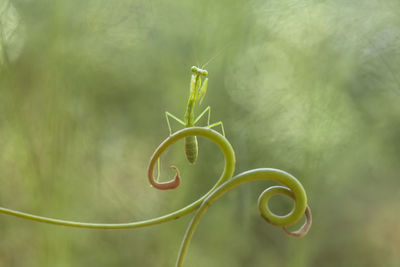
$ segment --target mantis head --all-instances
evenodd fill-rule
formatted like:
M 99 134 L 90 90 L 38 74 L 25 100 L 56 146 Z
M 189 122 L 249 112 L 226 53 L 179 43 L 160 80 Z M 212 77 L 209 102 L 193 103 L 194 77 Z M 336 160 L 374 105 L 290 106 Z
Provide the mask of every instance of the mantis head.
M 195 66 L 193 66 L 192 65 L 191 70 L 194 73 L 192 74 L 202 75 L 206 77 L 208 75 L 208 71 Z

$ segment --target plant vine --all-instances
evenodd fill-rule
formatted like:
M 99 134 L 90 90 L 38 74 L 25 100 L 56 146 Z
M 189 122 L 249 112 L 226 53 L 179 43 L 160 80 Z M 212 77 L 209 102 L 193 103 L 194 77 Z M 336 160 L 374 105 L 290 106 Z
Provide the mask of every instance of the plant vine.
M 95 229 L 119 229 L 138 228 L 163 223 L 180 218 L 190 213 L 196 212 L 188 227 L 183 239 L 176 263 L 176 267 L 181 267 L 190 242 L 198 224 L 201 218 L 210 206 L 220 197 L 232 189 L 244 183 L 259 180 L 272 180 L 283 184 L 283 186 L 272 186 L 265 190 L 260 196 L 258 200 L 258 208 L 261 215 L 268 223 L 282 228 L 286 234 L 297 237 L 302 237 L 307 233 L 311 226 L 312 220 L 310 208 L 308 207 L 306 194 L 304 189 L 300 182 L 293 176 L 288 173 L 281 170 L 268 168 L 263 168 L 251 170 L 241 173 L 233 177 L 235 168 L 235 156 L 233 148 L 227 139 L 217 132 L 211 129 L 203 127 L 189 127 L 176 132 L 164 140 L 155 151 L 150 160 L 148 168 L 148 178 L 151 185 L 158 189 L 164 190 L 173 189 L 179 186 L 181 178 L 177 167 L 171 166 L 176 172 L 175 176 L 172 180 L 165 182 L 159 182 L 154 179 L 154 168 L 163 152 L 170 146 L 183 138 L 191 136 L 197 136 L 206 138 L 216 143 L 223 153 L 225 160 L 224 170 L 215 185 L 206 193 L 202 197 L 183 208 L 162 216 L 146 220 L 123 223 L 94 223 L 64 220 L 41 216 L 0 207 L 0 213 L 2 213 L 33 221 L 65 226 L 71 227 Z M 283 216 L 279 216 L 271 212 L 268 206 L 268 202 L 271 197 L 278 194 L 283 194 L 293 199 L 295 203 L 294 207 L 291 212 Z M 298 230 L 293 232 L 287 229 L 287 227 L 296 223 L 304 216 L 305 215 L 306 220 L 303 226 Z

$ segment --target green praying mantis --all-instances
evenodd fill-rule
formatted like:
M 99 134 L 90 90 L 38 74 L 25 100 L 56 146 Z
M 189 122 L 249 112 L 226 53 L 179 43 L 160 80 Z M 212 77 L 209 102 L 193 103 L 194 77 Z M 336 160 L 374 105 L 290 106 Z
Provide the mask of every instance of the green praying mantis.
M 208 71 L 195 66 L 192 66 L 191 69 L 192 73 L 190 85 L 190 93 L 183 121 L 167 111 L 165 113 L 170 135 L 172 135 L 172 132 L 169 117 L 175 120 L 186 128 L 195 126 L 202 117 L 206 114 L 208 114 L 207 122 L 207 126 L 204 128 L 210 128 L 218 126 L 221 126 L 223 136 L 225 136 L 223 125 L 221 121 L 214 123 L 210 125 L 210 118 L 211 110 L 210 105 L 202 111 L 198 117 L 195 117 L 194 112 L 196 103 L 199 102 L 200 106 L 205 96 L 207 90 L 208 80 Z M 196 136 L 185 137 L 184 143 L 184 147 L 185 155 L 190 164 L 194 164 L 198 156 L 198 144 Z

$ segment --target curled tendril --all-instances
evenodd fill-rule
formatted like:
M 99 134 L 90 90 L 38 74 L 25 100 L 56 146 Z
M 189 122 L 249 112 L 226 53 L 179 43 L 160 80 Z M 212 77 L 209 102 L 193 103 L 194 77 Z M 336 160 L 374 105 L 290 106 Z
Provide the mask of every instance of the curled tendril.
M 202 127 L 190 127 L 176 132 L 170 136 L 160 144 L 153 154 L 150 160 L 148 168 L 148 178 L 151 185 L 156 188 L 161 190 L 165 190 L 174 189 L 179 186 L 180 182 L 180 176 L 179 171 L 177 167 L 172 165 L 171 167 L 175 170 L 176 174 L 174 178 L 166 182 L 158 182 L 154 177 L 154 172 L 155 166 L 163 152 L 171 145 L 180 140 L 186 137 L 193 136 L 200 136 L 209 139 L 217 144 L 220 148 L 224 154 L 225 160 L 225 167 L 223 172 L 220 178 L 217 182 L 212 189 L 210 189 L 202 199 L 225 181 L 229 180 L 233 175 L 235 167 L 235 155 L 232 147 L 225 137 L 213 130 Z
M 261 180 L 271 180 L 279 182 L 286 186 L 273 186 L 265 190 L 259 197 L 258 205 L 261 216 L 269 223 L 273 225 L 283 227 L 284 232 L 292 236 L 300 237 L 305 235 L 308 231 L 311 225 L 311 212 L 307 205 L 307 199 L 305 191 L 300 182 L 293 176 L 288 173 L 281 170 L 269 168 L 261 168 L 244 172 L 239 174 L 222 184 L 216 189 L 205 199 L 200 207 L 196 212 L 188 227 L 181 245 L 176 264 L 177 267 L 181 267 L 189 244 L 201 218 L 210 206 L 220 197 L 232 189 L 246 182 Z M 268 202 L 271 197 L 277 194 L 283 194 L 289 196 L 295 200 L 294 208 L 288 214 L 281 216 L 275 214 L 270 211 L 268 207 Z M 304 213 L 306 216 L 306 222 L 299 231 L 291 232 L 285 228 L 294 224 L 302 218 Z
M 297 237 L 301 237 L 305 235 L 311 226 L 311 212 L 307 204 L 307 199 L 305 191 L 300 182 L 290 174 L 280 170 L 265 168 L 255 169 L 241 173 L 232 178 L 235 167 L 235 155 L 232 147 L 226 138 L 217 132 L 210 129 L 199 127 L 190 127 L 176 132 L 163 141 L 155 151 L 150 160 L 148 170 L 148 177 L 150 184 L 154 187 L 162 190 L 171 189 L 178 187 L 180 183 L 180 175 L 177 167 L 171 166 L 176 172 L 175 176 L 172 180 L 160 183 L 154 179 L 154 167 L 161 155 L 169 146 L 186 137 L 193 136 L 198 136 L 207 138 L 216 143 L 224 154 L 225 160 L 225 166 L 220 178 L 216 183 L 204 196 L 183 208 L 163 216 L 147 220 L 125 223 L 110 224 L 108 223 L 87 223 L 62 220 L 34 215 L 0 207 L 0 212 L 6 214 L 34 221 L 79 228 L 118 229 L 146 227 L 151 225 L 163 223 L 172 220 L 177 219 L 194 211 L 196 212 L 187 229 L 179 252 L 176 267 L 181 267 L 189 244 L 196 228 L 202 216 L 214 201 L 230 190 L 246 182 L 260 180 L 273 180 L 281 183 L 285 186 L 273 186 L 265 190 L 260 196 L 258 201 L 260 214 L 265 220 L 273 225 L 281 227 L 286 234 Z M 277 194 L 282 194 L 291 197 L 295 202 L 294 208 L 287 214 L 283 216 L 279 216 L 270 211 L 268 207 L 268 202 L 271 197 Z M 289 231 L 287 227 L 296 223 L 302 218 L 305 213 L 306 220 L 305 224 L 298 230 L 293 232 Z
M 262 192 L 258 200 L 258 206 L 260 214 L 268 223 L 275 224 L 268 218 L 273 217 L 280 217 L 275 214 L 269 209 L 268 202 L 272 196 L 279 194 L 285 195 L 290 197 L 295 200 L 295 197 L 292 191 L 288 187 L 282 186 L 271 186 Z M 312 222 L 311 209 L 306 205 L 305 213 L 306 221 L 303 226 L 299 229 L 293 232 L 288 230 L 286 226 L 281 227 L 286 234 L 296 237 L 302 237 L 306 235 L 311 226 Z

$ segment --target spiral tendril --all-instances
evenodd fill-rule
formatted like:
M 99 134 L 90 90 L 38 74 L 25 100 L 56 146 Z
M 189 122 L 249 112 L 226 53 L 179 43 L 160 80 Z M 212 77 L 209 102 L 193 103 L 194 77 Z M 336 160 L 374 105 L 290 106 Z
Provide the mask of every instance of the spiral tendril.
M 246 182 L 261 180 L 271 180 L 279 182 L 286 186 L 273 186 L 265 190 L 259 197 L 258 205 L 261 216 L 269 223 L 276 226 L 285 227 L 292 225 L 299 221 L 306 212 L 306 224 L 299 230 L 295 232 L 291 232 L 284 228 L 284 232 L 293 236 L 300 237 L 305 235 L 311 225 L 311 213 L 307 211 L 307 200 L 304 188 L 296 178 L 288 173 L 281 170 L 269 168 L 261 168 L 244 172 L 239 174 L 222 184 L 205 199 L 200 207 L 196 212 L 188 227 L 181 245 L 176 264 L 176 267 L 181 267 L 189 244 L 198 225 L 201 218 L 211 205 L 220 197 L 232 189 Z M 277 194 L 283 194 L 289 196 L 295 200 L 295 205 L 292 211 L 283 216 L 276 215 L 269 210 L 268 206 L 268 202 L 271 197 Z

